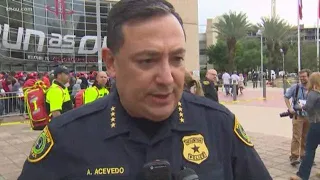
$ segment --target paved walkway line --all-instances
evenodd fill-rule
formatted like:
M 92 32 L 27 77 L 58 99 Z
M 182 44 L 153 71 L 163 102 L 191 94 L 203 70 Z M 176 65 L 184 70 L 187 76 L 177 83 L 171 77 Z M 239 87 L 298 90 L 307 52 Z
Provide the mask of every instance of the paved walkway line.
M 220 104 L 235 104 L 243 102 L 250 102 L 259 101 L 270 100 L 274 99 L 273 97 L 267 98 L 260 97 L 258 98 L 253 98 L 244 100 L 240 100 L 232 101 L 234 100 L 230 101 L 221 101 Z
M 25 121 L 21 121 L 7 122 L 3 122 L 1 123 L 0 121 L 0 126 L 5 126 L 16 125 L 25 124 L 29 124 L 30 122 L 26 120 Z

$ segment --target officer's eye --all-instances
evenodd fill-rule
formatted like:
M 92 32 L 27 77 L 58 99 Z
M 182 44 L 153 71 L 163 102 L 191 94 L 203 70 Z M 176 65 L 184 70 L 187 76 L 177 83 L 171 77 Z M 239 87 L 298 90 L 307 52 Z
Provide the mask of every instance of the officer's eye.
M 148 64 L 153 62 L 153 60 L 151 59 L 145 59 L 140 61 L 139 60 L 139 64 Z

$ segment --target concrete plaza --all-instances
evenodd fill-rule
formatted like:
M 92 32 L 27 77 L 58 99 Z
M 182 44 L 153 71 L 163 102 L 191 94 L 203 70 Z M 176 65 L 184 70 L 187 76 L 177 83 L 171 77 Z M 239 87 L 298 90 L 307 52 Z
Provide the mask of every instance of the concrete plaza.
M 286 180 L 297 171 L 297 167 L 292 167 L 289 163 L 291 128 L 291 122 L 289 118 L 280 118 L 279 113 L 286 110 L 283 101 L 281 89 L 268 89 L 268 97 L 267 101 L 258 100 L 261 94 L 259 89 L 253 90 L 249 88 L 238 98 L 239 102 L 233 103 L 231 97 L 226 97 L 221 92 L 220 98 L 231 111 L 235 113 L 241 123 L 251 138 L 257 150 L 272 176 L 274 180 Z M 27 155 L 28 155 L 31 147 L 40 132 L 30 131 L 30 127 L 26 124 L 20 124 L 16 125 L 0 125 L 0 179 L 16 180 L 20 172 Z M 317 165 L 313 167 L 311 180 L 316 180 L 315 174 L 320 171 L 320 154 L 318 153 L 315 160 Z

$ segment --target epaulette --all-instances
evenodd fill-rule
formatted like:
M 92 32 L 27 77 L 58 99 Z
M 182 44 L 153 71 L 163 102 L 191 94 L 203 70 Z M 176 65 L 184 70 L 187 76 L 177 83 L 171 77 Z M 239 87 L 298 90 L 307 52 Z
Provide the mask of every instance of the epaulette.
M 52 126 L 59 127 L 61 127 L 70 123 L 77 120 L 84 119 L 81 117 L 87 116 L 91 114 L 93 114 L 106 108 L 107 107 L 109 102 L 111 102 L 112 98 L 110 93 L 109 95 L 94 101 L 94 102 L 87 104 L 73 110 L 67 112 L 54 119 L 55 120 L 51 121 Z
M 203 82 L 204 85 L 209 85 L 210 83 L 210 82 L 206 80 L 204 81 Z
M 210 108 L 210 109 L 218 111 L 224 113 L 228 115 L 231 113 L 226 107 L 219 103 L 204 97 L 198 96 L 192 95 L 194 94 L 187 93 L 183 93 L 183 98 L 187 101 L 194 104 L 206 107 L 206 108 Z

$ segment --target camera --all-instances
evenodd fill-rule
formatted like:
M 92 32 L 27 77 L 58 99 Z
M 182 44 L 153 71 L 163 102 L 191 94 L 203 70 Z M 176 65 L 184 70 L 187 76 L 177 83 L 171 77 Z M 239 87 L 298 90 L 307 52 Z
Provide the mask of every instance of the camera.
M 289 110 L 285 112 L 283 112 L 279 114 L 281 118 L 283 117 L 287 117 L 288 116 L 292 119 L 294 114 L 292 114 Z
M 297 106 L 293 106 L 293 111 L 294 109 L 295 113 L 292 113 L 288 110 L 285 112 L 280 113 L 280 117 L 282 118 L 283 117 L 287 117 L 288 116 L 292 119 L 295 114 L 298 115 L 303 115 L 304 114 L 303 111 L 300 110 L 302 109 Z

